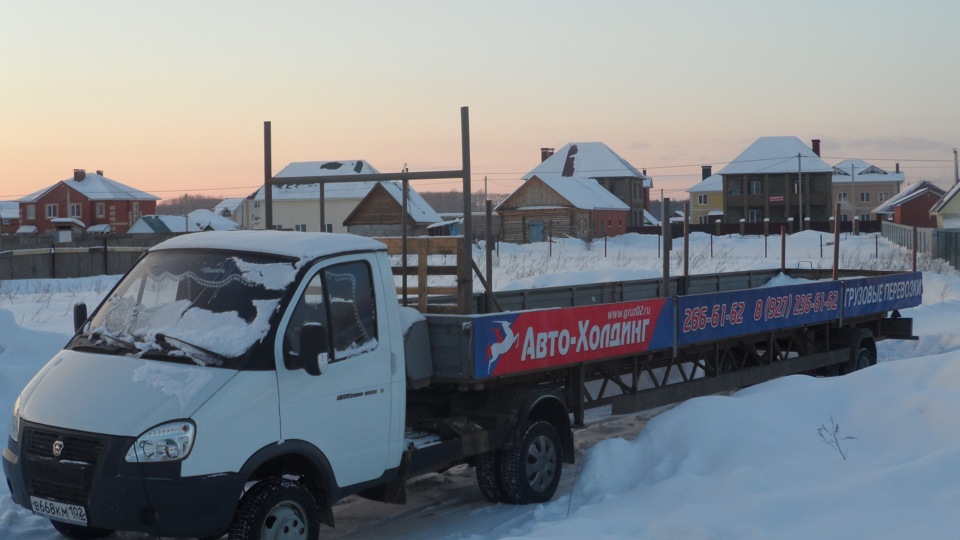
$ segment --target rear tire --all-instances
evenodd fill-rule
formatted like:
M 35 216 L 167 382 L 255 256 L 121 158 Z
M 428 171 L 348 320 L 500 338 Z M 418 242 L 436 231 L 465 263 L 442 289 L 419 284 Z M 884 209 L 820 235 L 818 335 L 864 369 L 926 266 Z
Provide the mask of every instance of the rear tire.
M 504 494 L 507 502 L 515 504 L 526 504 L 547 502 L 553 497 L 559 484 L 562 468 L 562 454 L 560 438 L 556 429 L 548 422 L 541 420 L 527 421 L 522 431 L 523 435 L 516 446 L 502 450 L 499 469 Z
M 72 524 L 51 520 L 52 525 L 61 535 L 74 540 L 90 540 L 104 538 L 112 534 L 114 530 L 96 527 L 91 527 Z
M 861 345 L 857 352 L 855 357 L 849 362 L 842 365 L 840 370 L 841 374 L 846 374 L 866 368 L 876 363 L 876 359 L 871 349 Z
M 270 478 L 262 481 L 249 490 L 241 500 L 230 528 L 229 540 L 317 540 L 319 535 L 320 513 L 316 500 L 310 491 L 299 482 L 280 478 Z
M 496 503 L 500 503 L 509 502 L 503 487 L 501 476 L 501 456 L 499 450 L 493 450 L 476 456 L 475 466 L 477 482 L 481 492 L 488 501 Z

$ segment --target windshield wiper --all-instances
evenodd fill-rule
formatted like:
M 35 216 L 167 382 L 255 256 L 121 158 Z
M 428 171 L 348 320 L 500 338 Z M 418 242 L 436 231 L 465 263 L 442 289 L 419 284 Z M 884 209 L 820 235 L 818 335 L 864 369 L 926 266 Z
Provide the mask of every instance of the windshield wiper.
M 182 349 L 169 342 L 174 341 L 200 352 L 222 364 L 227 360 L 227 357 L 219 353 L 215 352 L 182 339 L 160 333 L 155 334 L 155 341 L 163 347 Z
M 115 352 L 121 350 L 132 352 L 139 351 L 138 347 L 132 342 L 110 335 L 97 332 L 93 332 L 87 335 L 88 340 L 97 344 L 98 345 L 104 341 L 108 341 L 116 345 L 112 348 L 109 351 Z

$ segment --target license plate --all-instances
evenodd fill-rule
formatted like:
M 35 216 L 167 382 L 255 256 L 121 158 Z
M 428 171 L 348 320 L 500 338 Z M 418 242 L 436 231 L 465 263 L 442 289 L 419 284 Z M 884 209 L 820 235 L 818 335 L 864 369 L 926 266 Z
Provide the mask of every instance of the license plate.
M 34 513 L 54 520 L 85 526 L 87 525 L 87 518 L 86 509 L 81 506 L 67 504 L 31 496 L 31 505 Z

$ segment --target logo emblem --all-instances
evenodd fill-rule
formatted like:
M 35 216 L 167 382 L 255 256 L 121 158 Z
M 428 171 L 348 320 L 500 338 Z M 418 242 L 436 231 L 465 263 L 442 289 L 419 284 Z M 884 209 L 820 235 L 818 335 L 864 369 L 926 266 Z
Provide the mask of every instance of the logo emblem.
M 52 452 L 54 457 L 59 457 L 63 451 L 64 447 L 64 442 L 61 440 L 56 440 L 53 444 L 52 448 Z

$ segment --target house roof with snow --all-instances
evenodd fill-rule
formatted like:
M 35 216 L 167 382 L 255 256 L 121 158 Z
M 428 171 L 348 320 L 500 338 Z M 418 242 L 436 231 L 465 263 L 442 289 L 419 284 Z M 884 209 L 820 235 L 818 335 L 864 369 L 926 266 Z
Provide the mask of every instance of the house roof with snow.
M 604 188 L 594 178 L 574 177 L 566 177 L 559 174 L 542 173 L 531 176 L 530 180 L 538 180 L 554 191 L 576 208 L 584 210 L 622 210 L 627 211 L 630 207 Z M 498 206 L 498 208 L 511 199 L 512 195 Z
M 19 219 L 19 203 L 16 201 L 0 201 L 0 219 Z
M 224 211 L 228 211 L 232 214 L 235 214 L 246 198 L 244 197 L 235 197 L 233 198 L 227 198 L 223 200 L 214 207 L 213 212 L 218 215 L 222 216 Z
M 73 178 L 63 180 L 53 185 L 21 198 L 18 202 L 29 203 L 36 202 L 58 185 L 63 184 L 94 201 L 119 200 L 144 201 L 156 201 L 160 198 L 150 194 L 123 184 L 103 176 L 101 171 L 91 173 L 83 170 L 77 170 Z
M 553 175 L 560 177 L 605 178 L 620 178 L 624 177 L 642 179 L 644 187 L 652 187 L 651 179 L 637 169 L 602 142 L 578 142 L 567 144 L 538 165 L 522 178 L 526 180 L 534 176 Z
M 864 182 L 881 183 L 887 183 L 894 182 L 899 184 L 905 181 L 904 172 L 889 172 L 862 160 L 852 159 L 848 159 L 839 163 L 834 166 L 833 183 L 848 183 L 852 182 L 857 183 Z
M 208 230 L 231 231 L 237 230 L 239 225 L 232 220 L 216 214 L 209 210 L 201 209 L 190 212 L 187 216 L 157 215 L 149 215 L 141 216 L 128 228 L 128 233 L 171 233 L 194 232 Z
M 931 209 L 931 213 L 941 212 L 955 198 L 960 190 L 960 182 L 953 185 Z
M 722 176 L 719 174 L 713 174 L 687 190 L 688 193 L 706 193 L 723 192 L 723 187 Z
M 921 180 L 921 181 L 909 186 L 874 209 L 873 212 L 877 214 L 893 214 L 895 208 L 926 193 L 930 193 L 942 198 L 945 193 L 945 191 L 927 180 Z
M 324 161 L 292 162 L 275 175 L 274 179 L 331 176 L 335 175 L 366 174 L 379 174 L 377 170 L 364 160 L 354 160 L 352 161 Z M 324 199 L 363 199 L 374 186 L 376 182 L 340 182 L 324 184 Z M 273 186 L 272 199 L 277 200 L 308 199 L 319 199 L 319 182 L 309 184 L 295 185 Z M 264 200 L 264 188 L 262 186 L 252 197 L 256 200 Z
M 408 193 L 408 214 L 418 223 L 436 223 L 444 221 L 440 215 L 424 200 L 420 194 L 410 187 Z M 379 182 L 380 186 L 397 201 L 398 205 L 402 205 L 403 197 L 403 191 L 401 182 Z
M 826 163 L 798 138 L 794 136 L 765 136 L 758 139 L 719 172 L 720 175 L 797 173 L 798 169 L 805 173 L 834 172 L 833 168 Z M 798 154 L 800 158 L 798 164 Z

